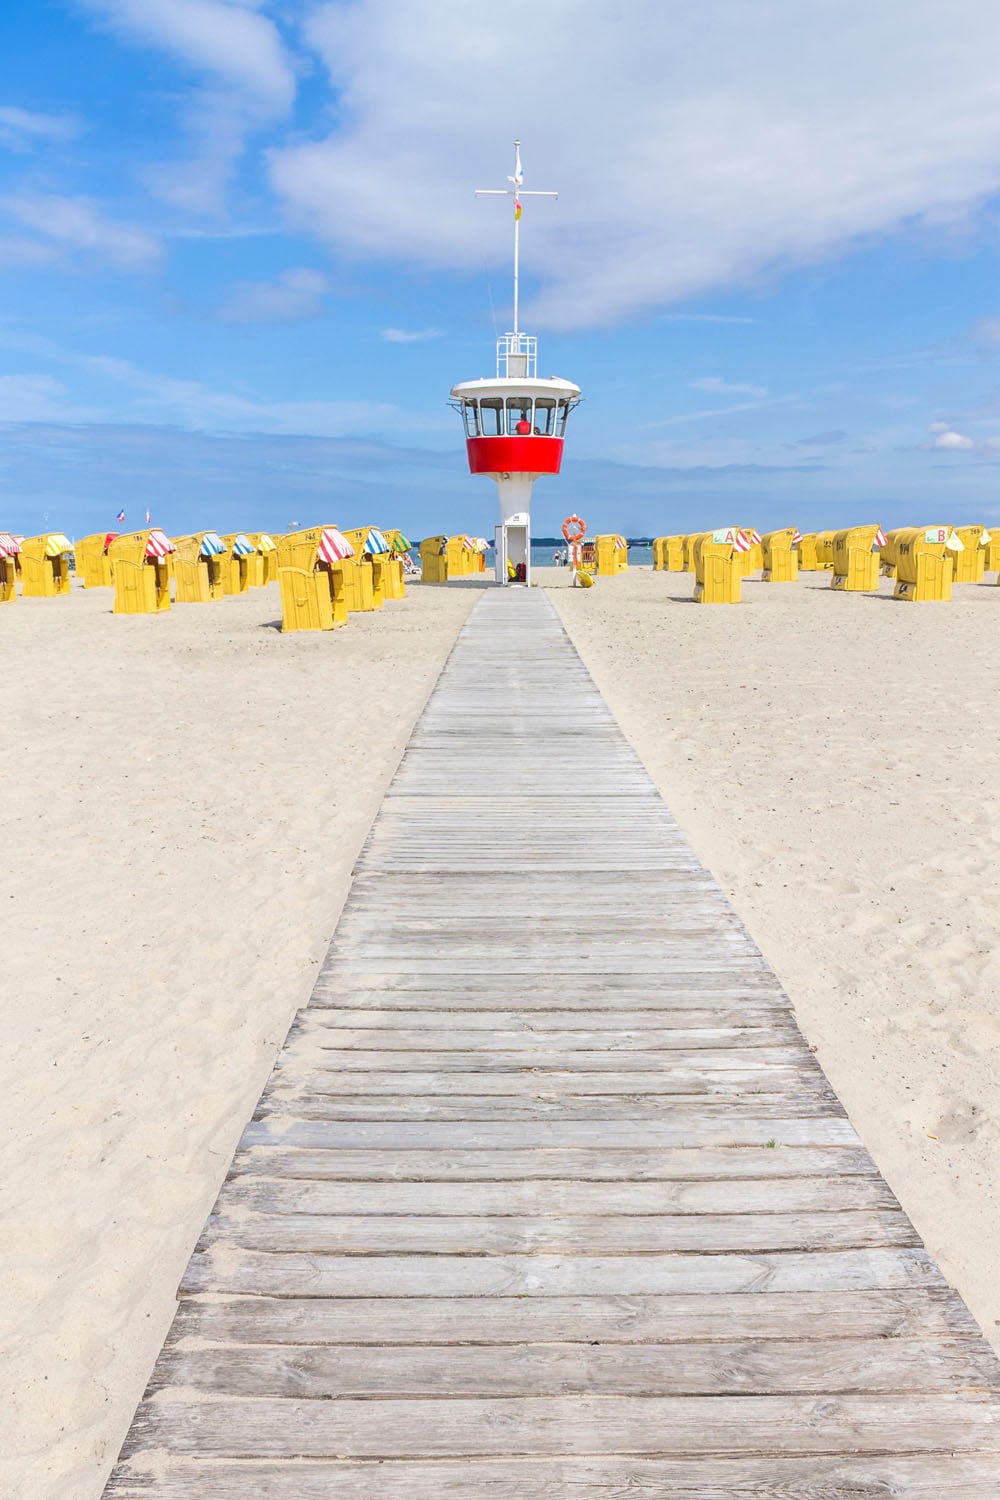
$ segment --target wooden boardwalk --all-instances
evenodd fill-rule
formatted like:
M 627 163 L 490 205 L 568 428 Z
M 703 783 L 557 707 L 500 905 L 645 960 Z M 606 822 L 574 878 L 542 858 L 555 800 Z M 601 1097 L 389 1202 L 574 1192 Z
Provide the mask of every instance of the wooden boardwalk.
M 994 1500 L 1000 1495 L 1000 1369 L 961 1301 L 944 1282 L 859 1141 L 799 1033 L 784 994 L 712 879 L 701 869 L 591 681 L 542 592 L 486 592 L 466 623 L 371 831 L 347 905 L 309 1005 L 296 1020 L 181 1285 L 179 1311 L 105 1495 L 120 1500 L 566 1500 L 621 1497 Z

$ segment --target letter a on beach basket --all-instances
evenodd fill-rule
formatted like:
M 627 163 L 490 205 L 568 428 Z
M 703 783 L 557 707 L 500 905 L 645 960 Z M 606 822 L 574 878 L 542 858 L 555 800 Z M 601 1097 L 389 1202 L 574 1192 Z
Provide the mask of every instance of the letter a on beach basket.
M 69 560 L 74 548 L 71 541 L 61 533 L 48 533 L 22 540 L 20 547 L 20 563 L 23 580 L 22 597 L 53 597 L 70 594 Z
M 833 575 L 830 588 L 843 592 L 875 592 L 878 588 L 880 557 L 879 550 L 888 540 L 878 525 L 870 525 L 846 529 L 833 533 Z
M 351 544 L 335 526 L 322 526 L 295 532 L 277 539 L 279 584 L 281 592 L 283 632 L 310 630 L 330 630 L 347 623 L 345 568 L 353 564 L 354 553 Z
M 729 527 L 701 534 L 692 539 L 696 580 L 693 598 L 697 602 L 708 604 L 732 604 L 741 602 L 741 586 L 743 574 L 742 558 L 752 545 L 748 536 L 738 527 Z
M 0 604 L 14 601 L 16 597 L 17 559 L 20 551 L 19 541 L 9 533 L 0 532 Z
M 115 589 L 113 611 L 117 614 L 143 614 L 163 612 L 171 608 L 168 560 L 174 552 L 174 542 L 158 528 L 119 536 L 111 544 L 109 551 Z

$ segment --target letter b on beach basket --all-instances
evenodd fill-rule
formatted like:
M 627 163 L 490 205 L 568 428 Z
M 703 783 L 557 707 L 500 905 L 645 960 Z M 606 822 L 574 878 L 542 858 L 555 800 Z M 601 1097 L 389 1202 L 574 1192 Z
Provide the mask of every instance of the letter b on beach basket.
M 912 602 L 939 601 L 950 601 L 952 592 L 954 550 L 951 545 L 954 535 L 949 526 L 923 528 L 905 528 L 895 532 L 896 582 L 894 598 Z

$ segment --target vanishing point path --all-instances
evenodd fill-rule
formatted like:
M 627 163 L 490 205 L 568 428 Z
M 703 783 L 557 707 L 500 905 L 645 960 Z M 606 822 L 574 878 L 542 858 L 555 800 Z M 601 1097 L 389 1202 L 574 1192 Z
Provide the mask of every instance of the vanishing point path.
M 600 1497 L 987 1500 L 1000 1497 L 1000 1367 L 889 1192 L 800 1035 L 786 997 L 715 883 L 698 864 L 600 696 L 542 591 L 487 591 L 469 618 L 412 739 L 359 861 L 352 891 L 309 1005 L 298 1015 L 182 1283 L 178 1314 L 105 1494 L 123 1500 L 549 1500 Z

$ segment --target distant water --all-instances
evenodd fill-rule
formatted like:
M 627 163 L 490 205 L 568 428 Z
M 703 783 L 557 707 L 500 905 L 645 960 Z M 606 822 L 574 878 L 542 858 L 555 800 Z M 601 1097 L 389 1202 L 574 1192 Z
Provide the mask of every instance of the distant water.
M 531 551 L 532 567 L 553 567 L 553 554 L 556 549 L 552 545 L 541 547 L 533 544 Z M 652 546 L 629 546 L 628 559 L 630 566 L 652 566 Z

